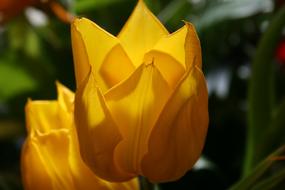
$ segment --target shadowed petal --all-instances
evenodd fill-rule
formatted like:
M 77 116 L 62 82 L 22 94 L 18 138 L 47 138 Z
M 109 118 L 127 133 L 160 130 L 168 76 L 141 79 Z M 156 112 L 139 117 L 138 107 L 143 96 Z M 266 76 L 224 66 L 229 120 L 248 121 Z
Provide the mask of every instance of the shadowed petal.
M 185 22 L 185 26 L 187 29 L 186 37 L 185 42 L 184 49 L 185 47 L 185 62 L 186 70 L 193 66 L 193 64 L 201 69 L 202 67 L 202 59 L 200 41 L 194 27 L 191 23 L 187 22 Z
M 113 160 L 114 154 L 114 150 L 117 145 L 122 139 L 121 135 L 106 106 L 104 98 L 101 93 L 101 92 L 96 83 L 95 78 L 91 72 L 88 78 L 82 82 L 82 85 L 78 89 L 76 93 L 75 100 L 75 119 L 81 154 L 83 159 L 88 166 L 92 169 L 94 173 L 103 178 L 112 181 L 122 181 L 127 180 L 133 177 L 133 175 L 122 171 L 116 165 Z
M 115 85 L 129 76 L 135 69 L 134 65 L 132 63 L 122 48 L 121 45 L 117 45 L 112 48 L 112 49 L 106 56 L 100 70 L 100 73 L 104 79 L 109 88 Z
M 206 86 L 204 77 L 198 66 L 195 66 L 185 75 L 165 106 L 149 138 L 148 152 L 142 161 L 142 173 L 152 181 L 160 182 L 176 180 L 185 174 L 191 168 L 198 158 L 202 150 L 206 134 L 208 123 L 208 112 L 207 105 L 208 99 Z
M 128 55 L 131 59 L 134 65 L 137 67 L 142 63 L 144 54 L 152 48 L 157 42 L 160 38 L 168 34 L 168 32 L 165 28 L 160 22 L 149 10 L 144 3 L 143 0 L 139 0 L 139 1 L 132 14 L 121 31 L 118 36 L 123 46 L 126 50 Z

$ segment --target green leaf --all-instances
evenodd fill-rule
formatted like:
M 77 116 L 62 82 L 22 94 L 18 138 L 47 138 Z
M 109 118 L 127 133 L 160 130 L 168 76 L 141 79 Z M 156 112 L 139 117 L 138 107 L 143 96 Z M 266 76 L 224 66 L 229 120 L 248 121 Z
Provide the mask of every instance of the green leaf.
M 76 1 L 74 4 L 75 11 L 76 13 L 80 13 L 96 9 L 111 5 L 112 4 L 124 1 L 126 0 L 79 0 L 81 1 Z
M 187 0 L 180 0 L 178 1 L 172 1 L 160 12 L 158 16 L 160 20 L 164 23 L 166 23 L 172 18 L 179 12 L 180 12 L 183 7 L 188 4 Z
M 284 129 L 285 123 L 285 116 L 284 118 L 285 112 L 285 98 L 281 103 L 273 112 L 271 121 L 270 126 L 265 133 L 266 135 L 266 141 L 264 144 L 263 148 L 265 152 L 269 152 L 273 149 L 274 149 L 280 145 L 280 143 L 283 143 L 285 139 L 284 135 L 285 133 L 285 127 Z
M 253 60 L 252 69 L 252 74 L 250 80 L 248 93 L 248 104 L 249 102 L 248 119 L 247 138 L 246 155 L 244 165 L 244 176 L 261 160 L 268 154 L 272 151 L 265 148 L 268 146 L 267 140 L 268 136 L 267 131 L 270 126 L 270 122 L 272 118 L 273 108 L 272 109 L 273 91 L 273 76 L 272 61 L 275 54 L 275 49 L 281 35 L 283 27 L 285 24 L 285 6 L 282 7 L 272 19 L 266 31 L 262 37 L 260 41 Z M 276 138 L 272 136 L 271 138 Z
M 5 101 L 11 98 L 24 93 L 31 91 L 35 89 L 37 85 L 37 83 L 23 68 L 16 64 L 15 64 L 7 59 L 3 60 L 4 59 L 0 60 L 0 87 L 1 85 L 0 92 L 0 101 Z
M 276 110 L 273 115 L 273 117 L 270 129 L 268 130 L 272 131 L 270 136 L 275 139 L 277 138 L 279 139 L 284 138 L 285 130 L 284 125 L 285 127 L 285 97 L 279 106 Z
M 280 176 L 279 175 L 282 175 L 284 180 L 284 176 L 285 177 L 283 173 L 280 174 L 277 176 L 274 175 L 269 177 L 269 178 L 262 179 L 262 178 L 264 175 L 277 161 L 279 156 L 283 156 L 285 153 L 285 146 L 283 146 L 270 155 L 256 166 L 249 174 L 238 182 L 233 186 L 229 189 L 232 190 L 251 190 L 252 187 L 256 185 L 260 185 L 262 183 L 268 183 L 268 181 L 273 181 L 274 179 L 277 183 L 280 178 Z M 285 168 L 283 168 L 282 167 L 281 172 L 284 172 Z
M 273 4 L 271 0 L 231 0 L 229 1 L 216 1 L 206 8 L 199 17 L 193 21 L 198 30 L 201 30 L 219 22 L 227 20 L 238 19 L 248 17 L 257 13 L 260 12 L 270 11 L 273 7 Z
M 284 168 L 281 170 L 276 172 L 275 174 L 268 178 L 261 181 L 255 185 L 253 186 L 252 190 L 271 190 L 275 188 L 276 190 L 277 188 L 275 187 L 277 187 L 284 181 L 285 177 L 285 168 Z

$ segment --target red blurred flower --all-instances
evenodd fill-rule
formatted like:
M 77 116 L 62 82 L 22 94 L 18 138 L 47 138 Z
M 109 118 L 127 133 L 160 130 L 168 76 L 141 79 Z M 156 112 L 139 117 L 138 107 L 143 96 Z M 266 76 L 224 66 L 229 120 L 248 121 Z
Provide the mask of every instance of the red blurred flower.
M 285 0 L 275 0 L 275 7 L 278 8 L 279 8 L 285 4 Z
M 0 19 L 0 23 L 3 23 L 16 16 L 22 12 L 27 6 L 31 6 L 37 3 L 40 0 L 1 0 L 0 3 L 0 12 L 1 16 Z
M 285 39 L 283 40 L 279 43 L 279 44 L 277 48 L 276 54 L 277 60 L 281 62 L 283 64 L 285 64 Z

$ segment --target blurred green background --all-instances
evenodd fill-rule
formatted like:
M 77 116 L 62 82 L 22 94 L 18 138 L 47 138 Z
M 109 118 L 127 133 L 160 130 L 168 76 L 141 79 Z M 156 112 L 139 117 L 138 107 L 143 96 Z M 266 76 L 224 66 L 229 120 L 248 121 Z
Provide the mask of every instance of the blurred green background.
M 183 25 L 182 20 L 190 21 L 196 26 L 201 42 L 203 54 L 203 68 L 208 83 L 210 124 L 206 144 L 201 158 L 193 169 L 177 182 L 159 184 L 160 190 L 213 189 L 228 189 L 243 177 L 254 175 L 246 182 L 240 181 L 250 185 L 250 189 L 255 185 L 273 176 L 275 180 L 269 182 L 270 186 L 259 185 L 260 189 L 285 189 L 284 159 L 282 158 L 274 165 L 268 165 L 269 169 L 261 165 L 262 172 L 257 173 L 252 170 L 263 158 L 274 150 L 283 145 L 285 137 L 285 106 L 284 102 L 285 86 L 285 31 L 284 22 L 280 22 L 271 27 L 272 31 L 264 41 L 263 46 L 259 43 L 269 29 L 273 19 L 277 20 L 278 15 L 284 8 L 285 0 L 144 0 L 149 7 L 166 26 L 169 31 L 173 32 Z M 75 86 L 70 35 L 70 26 L 60 14 L 64 12 L 38 0 L 0 0 L 0 153 L 0 189 L 7 190 L 22 189 L 19 163 L 21 147 L 25 137 L 25 128 L 24 107 L 28 97 L 35 100 L 42 99 L 56 99 L 55 80 L 59 81 L 73 90 Z M 116 35 L 120 30 L 136 4 L 136 0 L 61 0 L 52 2 L 58 6 L 75 15 L 89 18 L 111 33 Z M 275 131 L 271 133 L 266 130 L 259 136 L 256 131 L 260 131 L 258 122 L 263 121 L 262 114 L 268 115 L 270 122 L 278 123 Z M 266 107 L 268 101 L 272 102 L 272 110 Z M 278 177 L 278 184 L 276 180 L 276 174 L 279 170 L 283 171 Z M 281 150 L 277 155 L 284 155 L 285 150 Z M 280 118 L 275 120 L 275 114 Z M 264 148 L 267 142 L 269 147 Z M 262 69 L 262 64 L 267 66 Z M 262 109 L 266 110 L 259 114 Z M 281 13 L 280 17 L 285 19 Z

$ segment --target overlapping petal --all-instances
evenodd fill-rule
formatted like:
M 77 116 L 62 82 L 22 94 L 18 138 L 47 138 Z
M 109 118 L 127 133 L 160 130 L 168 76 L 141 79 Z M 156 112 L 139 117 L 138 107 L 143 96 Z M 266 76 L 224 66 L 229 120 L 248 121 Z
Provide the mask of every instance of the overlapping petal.
M 175 32 L 169 35 L 162 37 L 151 50 L 149 53 L 154 52 L 159 52 L 166 55 L 170 56 L 178 62 L 185 70 L 187 66 L 187 64 L 192 64 L 193 62 L 194 56 L 196 60 L 197 58 L 197 62 L 200 68 L 201 64 L 201 51 L 200 42 L 195 30 L 195 29 L 191 23 L 185 22 L 185 25 L 181 28 Z M 190 56 L 190 63 L 186 63 L 185 58 L 186 56 Z
M 142 65 L 127 79 L 114 88 L 107 92 L 105 95 L 106 102 L 122 136 L 122 140 L 118 145 L 115 152 L 114 158 L 123 169 L 131 173 L 137 173 L 140 169 L 140 160 L 147 150 L 147 143 L 149 135 L 156 119 L 157 118 L 171 91 L 168 85 L 156 67 L 154 62 L 146 65 Z
M 72 25 L 71 31 L 72 37 L 72 42 L 74 61 L 77 86 L 85 79 L 90 71 L 91 66 L 94 73 L 95 79 L 102 90 L 102 91 L 106 91 L 112 84 L 119 82 L 110 78 L 109 70 L 117 67 L 119 61 L 120 66 L 126 68 L 126 70 L 119 69 L 114 74 L 113 78 L 121 80 L 121 76 L 126 76 L 126 73 L 129 74 L 128 72 L 132 72 L 133 66 L 120 44 L 118 39 L 101 28 L 97 25 L 88 19 L 83 18 L 81 19 L 75 19 Z M 106 65 L 101 68 L 105 61 Z M 114 58 L 115 55 L 116 61 Z
M 82 189 L 123 190 L 135 190 L 139 188 L 138 180 L 136 179 L 123 183 L 110 183 L 99 178 L 85 165 L 80 156 L 78 142 L 74 127 L 73 126 L 73 106 L 74 94 L 61 84 L 57 83 L 58 91 L 58 101 L 28 101 L 26 108 L 26 114 L 28 133 L 28 137 L 22 149 L 22 175 L 25 189 L 30 190 L 36 189 L 51 190 L 65 189 L 74 190 Z
M 33 109 L 29 109 L 30 103 L 33 101 L 29 100 L 26 106 L 26 117 L 30 119 L 27 120 L 27 129 L 28 133 L 33 134 L 37 131 L 40 132 L 44 133 L 58 128 L 58 123 L 56 119 L 50 119 L 52 118 L 56 118 L 57 114 L 58 106 L 56 101 L 37 101 L 37 102 L 33 104 Z M 60 126 L 63 128 L 67 127 L 65 124 Z M 39 126 L 36 128 L 34 128 L 30 126 Z M 36 115 L 36 117 L 32 116 Z
M 103 96 L 95 80 L 94 74 L 91 72 L 89 76 L 82 84 L 78 89 L 76 94 L 75 103 L 75 120 L 81 149 L 80 149 L 83 159 L 94 172 L 99 176 L 104 178 L 104 179 L 120 181 L 130 179 L 135 175 L 120 170 L 120 169 L 113 160 L 114 156 L 114 150 L 118 143 L 122 140 L 122 136 L 119 131 L 117 126 L 109 112 L 107 107 Z
M 126 50 L 128 55 L 131 59 L 134 65 L 138 67 L 142 62 L 144 54 L 148 51 L 158 42 L 160 38 L 168 34 L 168 32 L 165 28 L 160 22 L 149 10 L 144 3 L 143 0 L 139 0 L 138 3 L 130 17 L 122 29 L 118 36 L 123 46 Z
M 177 179 L 184 175 L 194 164 L 198 158 L 201 152 L 203 147 L 208 124 L 208 100 L 206 84 L 203 75 L 198 66 L 193 66 L 180 82 L 176 89 L 168 101 L 158 119 L 149 139 L 148 152 L 142 162 L 142 173 L 152 181 L 172 181 Z
M 135 68 L 131 61 L 123 50 L 121 46 L 122 45 L 115 45 L 106 56 L 102 65 L 99 72 L 104 79 L 104 80 L 108 87 L 111 87 L 117 84 L 121 81 L 128 77 L 135 69 Z
M 174 88 L 176 87 L 177 83 L 182 77 L 187 69 L 193 62 L 194 56 L 200 68 L 201 66 L 201 49 L 199 40 L 194 28 L 190 23 L 185 22 L 184 26 L 175 32 L 169 35 L 162 37 L 150 51 L 146 53 L 144 57 L 144 62 L 151 59 L 155 60 L 157 66 L 160 71 L 171 87 Z M 188 61 L 186 62 L 185 56 L 188 56 Z

